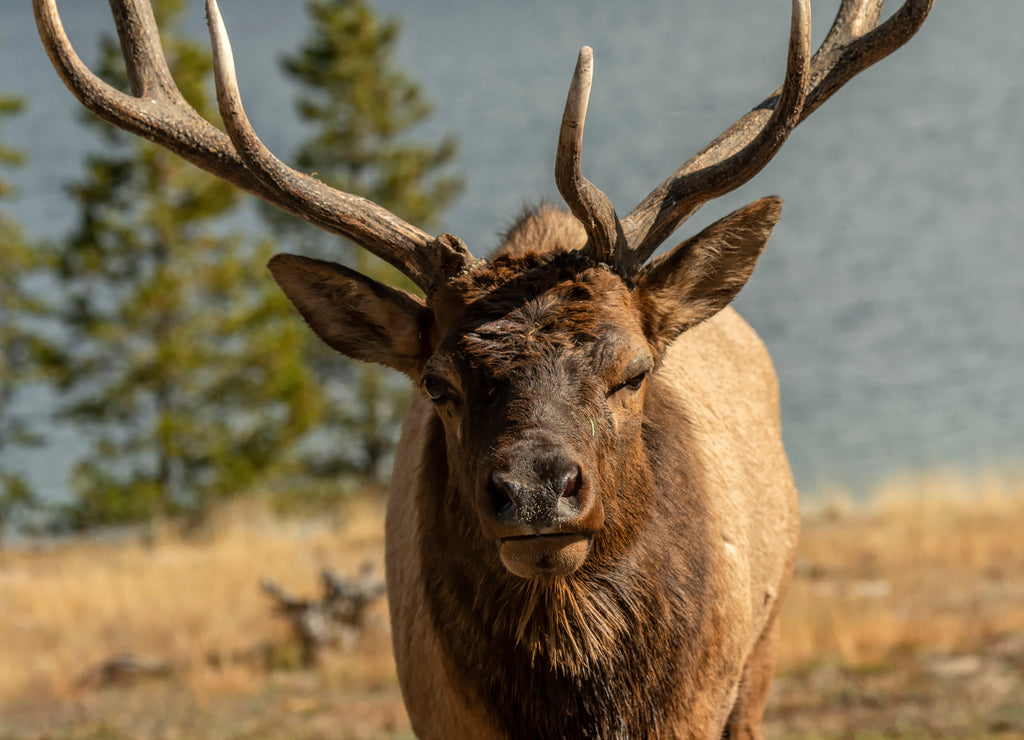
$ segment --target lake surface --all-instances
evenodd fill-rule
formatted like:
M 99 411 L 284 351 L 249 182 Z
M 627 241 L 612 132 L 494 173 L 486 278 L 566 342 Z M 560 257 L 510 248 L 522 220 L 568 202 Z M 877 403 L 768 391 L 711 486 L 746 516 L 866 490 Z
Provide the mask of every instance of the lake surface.
M 780 373 L 786 442 L 799 484 L 806 489 L 834 480 L 859 488 L 899 471 L 947 465 L 967 468 L 1021 463 L 1024 434 L 1024 124 L 1024 4 L 1019 0 L 941 1 L 910 45 L 856 78 L 797 130 L 778 158 L 741 190 L 708 206 L 680 230 L 680 239 L 747 201 L 773 192 L 787 199 L 781 223 L 738 306 L 768 344 Z M 444 229 L 461 235 L 478 255 L 486 253 L 524 204 L 557 197 L 552 172 L 557 126 L 578 47 L 595 47 L 596 73 L 586 132 L 584 171 L 626 213 L 673 169 L 776 87 L 784 71 L 790 4 L 785 0 L 621 0 L 484 2 L 379 0 L 379 10 L 402 17 L 401 62 L 437 108 L 423 134 L 455 133 L 460 142 L 459 170 L 467 177 L 467 192 L 445 219 Z M 79 174 L 82 156 L 98 139 L 77 124 L 78 106 L 56 78 L 35 35 L 29 0 L 0 1 L 0 92 L 28 96 L 31 111 L 0 131 L 6 143 L 27 151 L 29 164 L 11 176 L 20 190 L 15 212 L 32 234 L 57 238 L 70 226 L 75 212 L 61 185 Z M 280 54 L 296 48 L 307 31 L 303 3 L 274 0 L 221 0 L 251 118 L 271 149 L 287 155 L 302 134 L 289 112 L 295 93 L 276 68 Z M 80 446 L 66 430 L 49 447 L 18 459 L 49 495 L 62 495 L 66 462 Z M 87 59 L 94 55 L 95 37 L 111 25 L 103 0 L 64 0 L 64 19 Z M 814 1 L 816 39 L 822 39 L 839 3 Z M 202 5 L 192 2 L 189 24 L 202 33 Z

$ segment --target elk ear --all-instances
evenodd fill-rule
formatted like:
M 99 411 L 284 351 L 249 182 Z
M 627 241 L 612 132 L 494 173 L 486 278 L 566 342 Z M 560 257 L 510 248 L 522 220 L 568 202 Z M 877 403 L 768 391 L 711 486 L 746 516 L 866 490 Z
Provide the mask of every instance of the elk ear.
M 278 254 L 270 260 L 268 267 L 278 285 L 319 338 L 332 348 L 352 358 L 387 365 L 414 378 L 418 377 L 426 358 L 420 332 L 430 321 L 430 311 L 421 299 L 402 290 L 384 285 L 338 264 L 294 255 Z
M 660 352 L 687 329 L 713 316 L 730 303 L 749 279 L 781 213 L 781 198 L 767 197 L 746 206 L 721 219 L 643 268 L 637 276 L 635 293 L 643 316 L 645 331 L 650 342 Z

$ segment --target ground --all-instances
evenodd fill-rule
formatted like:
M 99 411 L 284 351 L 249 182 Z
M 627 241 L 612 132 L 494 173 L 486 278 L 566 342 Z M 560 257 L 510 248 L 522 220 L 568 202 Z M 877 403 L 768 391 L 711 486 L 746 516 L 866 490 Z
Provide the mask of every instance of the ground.
M 184 536 L 157 528 L 142 539 L 72 541 L 0 550 L 0 740 L 231 738 L 366 739 L 411 738 L 392 663 L 385 604 L 376 604 L 359 638 L 322 652 L 318 666 L 302 668 L 288 627 L 258 588 L 259 578 L 268 576 L 290 590 L 315 596 L 322 567 L 354 575 L 367 561 L 382 573 L 382 501 L 367 497 L 343 504 L 334 515 L 313 521 L 279 520 L 253 504 L 223 511 L 205 531 Z M 783 648 L 764 731 L 767 738 L 975 738 L 1024 739 L 1024 475 L 1003 473 L 966 477 L 947 472 L 892 480 L 858 505 L 846 494 L 818 493 L 806 508 L 796 578 L 785 605 Z M 140 671 L 99 671 L 120 655 Z

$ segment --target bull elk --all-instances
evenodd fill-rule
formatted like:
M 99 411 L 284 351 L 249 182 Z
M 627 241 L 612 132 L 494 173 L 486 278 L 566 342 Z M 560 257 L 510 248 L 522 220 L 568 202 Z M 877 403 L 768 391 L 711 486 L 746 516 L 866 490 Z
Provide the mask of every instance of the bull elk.
M 241 106 L 229 44 L 215 0 L 207 0 L 218 101 L 227 134 L 204 120 L 182 99 L 165 63 L 151 9 L 143 0 L 110 0 L 133 91 L 130 95 L 103 83 L 79 61 L 64 32 L 53 0 L 33 0 L 39 31 L 55 68 L 81 103 L 109 122 L 158 143 L 212 173 L 326 230 L 347 237 L 398 268 L 424 292 L 422 297 L 379 283 L 338 264 L 280 254 L 269 265 L 274 278 L 319 338 L 344 355 L 397 368 L 416 386 L 398 447 L 386 522 L 387 582 L 399 679 L 414 730 L 425 738 L 758 738 L 777 648 L 779 608 L 790 578 L 798 532 L 798 504 L 780 433 L 776 377 L 768 354 L 752 329 L 727 305 L 748 280 L 780 214 L 780 199 L 763 198 L 723 218 L 653 261 L 652 254 L 699 206 L 747 182 L 775 155 L 791 131 L 850 78 L 904 44 L 922 24 L 934 0 L 908 0 L 881 25 L 882 0 L 844 0 L 823 45 L 811 56 L 809 0 L 794 0 L 784 85 L 679 168 L 621 220 L 606 196 L 580 173 L 581 143 L 592 73 L 592 50 L 581 50 L 561 123 L 554 176 L 570 213 L 543 206 L 520 219 L 490 259 L 477 259 L 454 235 L 431 236 L 363 198 L 335 190 L 277 160 L 256 137 Z

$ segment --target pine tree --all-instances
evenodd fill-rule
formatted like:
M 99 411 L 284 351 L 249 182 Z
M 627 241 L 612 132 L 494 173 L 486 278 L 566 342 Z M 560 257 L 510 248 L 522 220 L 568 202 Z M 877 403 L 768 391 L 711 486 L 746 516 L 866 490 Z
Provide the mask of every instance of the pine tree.
M 34 420 L 20 413 L 16 406 L 16 394 L 36 379 L 33 359 L 46 345 L 32 326 L 32 319 L 43 309 L 26 285 L 26 281 L 45 266 L 45 254 L 41 246 L 30 242 L 17 221 L 6 210 L 0 210 L 0 538 L 6 524 L 21 511 L 36 504 L 35 495 L 24 477 L 3 465 L 16 449 L 40 441 Z M 0 121 L 24 110 L 24 99 L 0 95 Z M 0 166 L 8 167 L 19 166 L 23 161 L 23 153 L 0 143 Z M 0 177 L 0 200 L 13 195 L 13 188 L 9 182 Z
M 461 192 L 462 180 L 446 171 L 457 153 L 454 138 L 446 137 L 435 145 L 408 141 L 408 132 L 431 114 L 416 85 L 397 68 L 395 57 L 400 26 L 396 19 L 381 20 L 365 0 L 307 0 L 312 32 L 298 52 L 281 60 L 285 73 L 302 87 L 296 106 L 300 117 L 315 132 L 298 147 L 296 165 L 341 190 L 364 196 L 411 222 L 426 228 L 435 225 L 441 212 Z M 322 446 L 313 464 L 323 474 L 350 472 L 376 479 L 383 475 L 383 464 L 393 448 L 409 390 L 405 379 L 379 366 L 363 365 L 331 353 L 311 336 L 307 356 L 323 381 L 331 401 L 327 428 L 347 439 L 344 445 Z M 325 237 L 304 225 L 277 217 L 270 219 L 281 235 L 303 253 L 318 252 L 323 258 L 340 261 L 383 282 L 414 289 L 397 271 L 352 244 Z
M 102 124 L 108 144 L 104 152 L 88 158 L 86 177 L 69 188 L 81 211 L 76 230 L 58 249 L 57 277 L 62 289 L 61 314 L 69 335 L 63 352 L 50 365 L 68 399 L 64 415 L 81 426 L 92 443 L 92 453 L 75 468 L 74 483 L 78 498 L 68 514 L 74 526 L 148 519 L 156 515 L 202 514 L 215 499 L 243 493 L 255 480 L 284 465 L 289 449 L 318 421 L 320 393 L 301 357 L 305 338 L 264 269 L 273 245 L 253 242 L 227 230 L 222 221 L 239 203 L 237 191 L 155 146 Z M 169 65 L 187 101 L 209 118 L 210 56 L 203 48 L 175 34 L 182 9 L 181 0 L 159 0 L 153 4 Z M 123 61 L 113 40 L 103 40 L 100 74 L 125 86 Z

